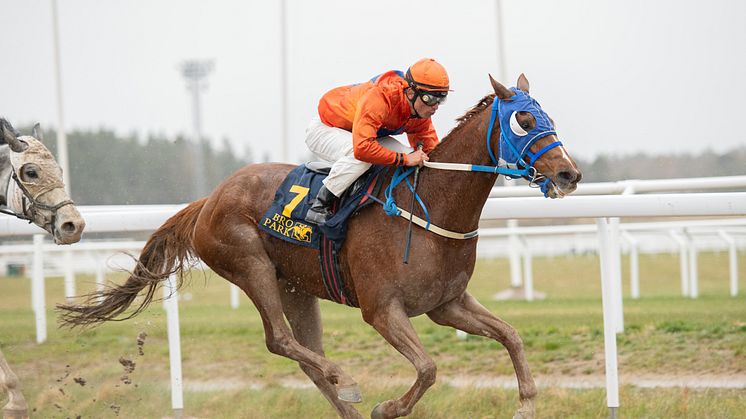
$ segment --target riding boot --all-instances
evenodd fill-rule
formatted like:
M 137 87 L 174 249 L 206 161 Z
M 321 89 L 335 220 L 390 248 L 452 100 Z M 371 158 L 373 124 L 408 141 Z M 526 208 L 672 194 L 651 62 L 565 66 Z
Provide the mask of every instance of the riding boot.
M 318 225 L 324 224 L 331 213 L 331 207 L 336 197 L 332 192 L 327 189 L 323 184 L 307 213 L 305 217 L 305 221 Z

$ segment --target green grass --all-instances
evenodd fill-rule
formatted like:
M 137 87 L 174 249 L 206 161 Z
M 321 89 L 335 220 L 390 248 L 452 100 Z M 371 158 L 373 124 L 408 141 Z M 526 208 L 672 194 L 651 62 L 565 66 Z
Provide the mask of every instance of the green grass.
M 34 318 L 30 306 L 29 280 L 24 278 L 0 278 L 0 346 L 21 380 L 34 417 L 161 417 L 171 415 L 165 313 L 158 302 L 137 318 L 124 322 L 112 322 L 92 330 L 72 332 L 56 329 L 52 305 L 63 300 L 62 278 L 51 278 L 46 283 L 49 330 L 48 342 L 35 344 Z M 211 275 L 195 274 L 182 293 L 180 312 L 186 415 L 207 418 L 311 418 L 334 417 L 334 412 L 315 389 L 283 389 L 281 382 L 307 382 L 295 363 L 266 351 L 260 317 L 245 297 L 239 310 L 230 309 L 228 282 Z M 728 297 L 727 254 L 700 253 L 700 299 L 692 300 L 680 297 L 677 255 L 641 256 L 641 300 L 624 300 L 625 332 L 617 337 L 621 378 L 641 375 L 671 377 L 695 376 L 746 377 L 746 297 Z M 603 335 L 598 261 L 595 256 L 534 258 L 535 287 L 549 296 L 544 302 L 492 301 L 490 296 L 508 286 L 508 263 L 504 259 L 480 260 L 469 290 L 491 311 L 513 325 L 522 336 L 531 368 L 537 380 L 554 378 L 582 380 L 604 374 Z M 452 388 L 445 379 L 460 375 L 513 376 L 513 369 L 506 351 L 496 342 L 476 336 L 460 341 L 452 330 L 439 327 L 423 316 L 412 319 L 424 345 L 438 364 L 439 382 L 421 399 L 411 418 L 511 418 L 518 401 L 516 389 Z M 412 367 L 362 320 L 358 310 L 322 302 L 326 354 L 360 382 L 365 400 L 358 408 L 365 417 L 376 402 L 402 395 L 415 374 Z M 745 390 L 668 388 L 652 390 L 623 385 L 620 395 L 622 416 L 638 418 L 689 417 L 738 418 L 746 409 Z M 538 417 L 602 418 L 607 415 L 604 389 L 541 388 L 536 404 Z M 137 364 L 126 385 L 120 356 L 133 360 Z M 92 289 L 93 277 L 78 277 L 78 292 Z M 136 336 L 143 331 L 148 334 L 142 357 L 138 354 Z M 746 277 L 746 260 L 740 256 L 740 278 Z M 75 383 L 74 378 L 86 379 L 85 387 Z

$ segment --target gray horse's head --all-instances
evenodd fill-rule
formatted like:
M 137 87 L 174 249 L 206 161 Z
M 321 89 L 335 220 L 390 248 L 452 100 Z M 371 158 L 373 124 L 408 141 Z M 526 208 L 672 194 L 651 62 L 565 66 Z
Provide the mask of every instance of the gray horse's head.
M 6 120 L 0 120 L 0 128 L 2 136 L 9 148 L 1 147 L 7 154 L 7 158 L 0 158 L 0 165 L 4 164 L 7 166 L 0 169 L 9 173 L 7 184 L 0 185 L 0 189 L 6 190 L 5 197 L 7 207 L 20 218 L 27 219 L 50 233 L 56 244 L 71 244 L 79 241 L 86 223 L 64 189 L 62 171 L 52 155 L 42 142 L 42 134 L 37 123 L 31 136 L 20 136 Z M 8 164 L 11 170 L 6 170 Z

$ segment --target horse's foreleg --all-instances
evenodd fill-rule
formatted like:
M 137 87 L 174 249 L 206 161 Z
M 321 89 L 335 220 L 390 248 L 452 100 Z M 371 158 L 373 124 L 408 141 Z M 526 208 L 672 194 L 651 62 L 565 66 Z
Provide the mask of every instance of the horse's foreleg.
M 0 353 L 0 389 L 7 388 L 9 399 L 3 410 L 3 418 L 10 419 L 28 419 L 28 410 L 26 401 L 20 390 L 19 381 L 17 377 L 8 364 L 1 350 Z
M 376 406 L 371 414 L 372 419 L 401 417 L 410 414 L 413 408 L 429 387 L 434 384 L 436 377 L 436 366 L 434 362 L 425 351 L 407 315 L 399 303 L 393 302 L 384 306 L 378 307 L 374 310 L 363 310 L 363 316 L 366 322 L 372 325 L 387 341 L 413 364 L 417 372 L 417 378 L 413 385 L 403 396 L 396 400 L 388 400 Z
M 432 320 L 441 325 L 450 326 L 474 335 L 484 336 L 497 340 L 506 348 L 510 356 L 517 376 L 521 406 L 513 418 L 534 418 L 533 400 L 537 393 L 536 387 L 526 359 L 521 338 L 512 326 L 498 318 L 485 308 L 471 295 L 466 292 L 459 297 L 445 304 L 432 311 L 427 313 Z
M 318 298 L 293 289 L 283 282 L 285 288 L 281 293 L 283 308 L 296 340 L 302 345 L 323 357 L 324 355 L 322 340 L 322 326 Z M 299 363 L 302 370 L 314 383 L 342 418 L 362 418 L 358 411 L 350 404 L 340 399 L 334 386 L 316 369 L 305 363 Z

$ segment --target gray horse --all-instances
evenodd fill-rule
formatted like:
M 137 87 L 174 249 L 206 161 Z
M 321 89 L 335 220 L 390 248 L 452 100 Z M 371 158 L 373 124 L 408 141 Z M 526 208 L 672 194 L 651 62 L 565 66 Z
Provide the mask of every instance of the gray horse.
M 51 234 L 56 244 L 71 244 L 79 241 L 85 226 L 85 222 L 65 190 L 62 178 L 62 171 L 53 156 L 41 141 L 42 137 L 38 123 L 34 127 L 32 136 L 22 136 L 4 119 L 0 118 L 0 205 L 5 206 L 0 211 L 35 224 Z M 28 418 L 28 407 L 19 387 L 19 382 L 0 350 L 0 392 L 6 388 L 10 398 L 3 410 L 3 418 Z

